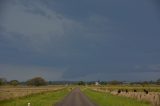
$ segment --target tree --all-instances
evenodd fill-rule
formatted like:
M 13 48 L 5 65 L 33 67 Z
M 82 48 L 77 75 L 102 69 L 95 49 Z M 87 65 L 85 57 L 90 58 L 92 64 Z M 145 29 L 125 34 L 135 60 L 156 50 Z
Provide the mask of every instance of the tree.
M 139 83 L 143 86 L 143 87 L 149 85 L 149 82 L 145 81 Z
M 100 81 L 99 84 L 102 85 L 107 85 L 107 82 L 105 81 Z
M 110 81 L 109 84 L 113 85 L 117 85 L 122 84 L 122 82 L 114 80 L 112 81 Z
M 33 78 L 27 81 L 27 85 L 36 86 L 40 86 L 48 84 L 47 83 L 43 78 L 39 77 L 34 77 L 36 78 Z
M 16 86 L 19 84 L 19 81 L 17 80 L 12 80 L 8 83 L 11 85 Z
M 159 86 L 160 84 L 160 77 L 156 82 Z
M 5 85 L 7 82 L 6 78 L 0 78 L 0 85 Z
M 85 82 L 84 81 L 80 81 L 79 80 L 78 85 L 85 85 Z

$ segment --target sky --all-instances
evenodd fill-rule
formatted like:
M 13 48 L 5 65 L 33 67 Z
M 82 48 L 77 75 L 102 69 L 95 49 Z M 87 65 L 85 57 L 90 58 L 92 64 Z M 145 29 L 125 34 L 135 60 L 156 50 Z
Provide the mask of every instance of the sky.
M 157 80 L 160 76 L 160 4 L 159 0 L 1 0 L 0 3 L 0 77 L 6 78 L 8 80 L 16 79 L 17 80 L 24 81 L 34 77 L 40 76 L 48 80 L 71 80 L 75 81 L 80 80 L 88 81 L 95 80 L 103 80 L 108 81 L 112 80 L 131 81 Z

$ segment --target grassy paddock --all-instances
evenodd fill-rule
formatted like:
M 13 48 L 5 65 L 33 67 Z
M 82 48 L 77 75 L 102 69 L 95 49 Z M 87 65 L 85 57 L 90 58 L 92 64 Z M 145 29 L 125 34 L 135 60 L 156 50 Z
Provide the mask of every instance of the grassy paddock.
M 62 89 L 64 90 L 54 91 L 44 93 L 31 95 L 26 97 L 13 99 L 12 100 L 8 100 L 0 101 L 0 106 L 27 106 L 27 103 L 31 103 L 31 106 L 53 106 L 53 104 L 54 104 L 61 100 L 65 96 L 69 93 L 69 90 L 67 89 Z
M 108 90 L 113 91 L 118 89 L 125 90 L 127 89 L 129 91 L 137 90 L 137 92 L 141 92 L 145 89 L 149 91 L 150 92 L 160 92 L 160 86 L 158 85 L 150 85 L 146 86 L 134 85 L 106 85 L 104 86 L 91 86 L 89 87 L 94 88 L 102 90 Z
M 97 92 L 87 89 L 83 90 L 83 91 L 91 100 L 95 102 L 100 106 L 151 106 L 151 104 L 147 102 L 143 101 L 138 101 L 135 99 L 128 98 L 124 97 L 115 96 L 108 93 L 105 93 Z
M 41 86 L 37 87 L 29 86 L 14 86 L 16 87 L 12 86 L 0 86 L 0 101 L 10 99 L 12 99 L 24 97 L 30 95 L 42 93 L 47 92 L 58 90 L 64 89 L 66 87 L 62 86 L 58 86 L 54 85 L 56 86 Z

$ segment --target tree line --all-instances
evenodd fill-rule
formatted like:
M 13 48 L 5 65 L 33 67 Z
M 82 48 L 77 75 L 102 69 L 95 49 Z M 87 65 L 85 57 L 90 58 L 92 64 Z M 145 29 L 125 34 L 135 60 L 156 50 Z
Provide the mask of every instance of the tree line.
M 40 77 L 35 77 L 31 79 L 30 79 L 25 82 L 21 82 L 17 80 L 15 80 L 7 81 L 6 78 L 0 78 L 0 85 L 14 85 L 12 86 L 22 85 L 35 86 L 42 86 L 47 85 L 47 82 L 44 78 Z
M 138 84 L 143 86 L 147 85 L 152 84 L 160 85 L 160 79 L 159 79 L 156 81 L 145 81 L 133 82 L 119 81 L 115 80 L 111 81 L 46 81 L 44 78 L 40 77 L 35 77 L 33 78 L 28 80 L 24 82 L 21 82 L 17 80 L 6 81 L 8 80 L 5 78 L 0 78 L 0 86 L 3 85 L 10 85 L 15 86 L 20 85 L 35 86 L 53 85 L 63 85 L 67 84 L 71 85 L 69 84 L 76 85 L 92 85 L 96 83 L 94 82 L 98 82 L 98 84 L 103 85 L 108 85 L 106 84 L 113 85 L 129 84 L 131 85 L 136 84 Z

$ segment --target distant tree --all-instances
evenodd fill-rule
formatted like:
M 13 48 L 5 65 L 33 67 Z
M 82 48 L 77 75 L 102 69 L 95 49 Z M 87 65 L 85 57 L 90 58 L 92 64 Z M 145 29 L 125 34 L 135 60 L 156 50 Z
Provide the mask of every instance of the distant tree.
M 48 84 L 51 85 L 54 83 L 52 81 L 48 81 Z
M 12 80 L 8 83 L 11 85 L 16 86 L 19 84 L 19 81 L 17 80 Z
M 156 82 L 159 86 L 160 84 L 160 77 Z
M 107 82 L 106 81 L 102 81 L 98 83 L 101 85 L 107 85 Z
M 123 83 L 119 81 L 114 80 L 109 82 L 108 83 L 112 85 L 116 85 L 123 84 Z
M 94 85 L 95 83 L 95 81 L 91 81 L 86 83 L 88 84 L 86 85 Z
M 0 85 L 5 85 L 7 82 L 6 78 L 0 78 Z
M 27 85 L 36 86 L 42 86 L 47 84 L 47 82 L 45 81 L 46 80 L 40 77 L 36 77 L 34 78 L 33 78 L 27 81 Z
M 149 85 L 149 82 L 145 81 L 144 82 L 140 82 L 140 83 L 143 87 Z
M 0 85 L 3 85 L 3 80 L 4 79 L 0 78 Z
M 85 85 L 85 82 L 84 81 L 80 81 L 79 80 L 78 85 Z

